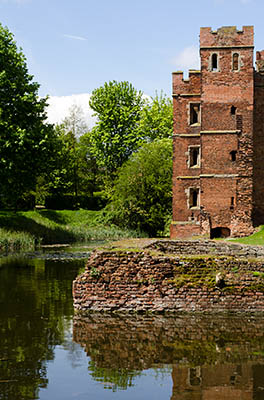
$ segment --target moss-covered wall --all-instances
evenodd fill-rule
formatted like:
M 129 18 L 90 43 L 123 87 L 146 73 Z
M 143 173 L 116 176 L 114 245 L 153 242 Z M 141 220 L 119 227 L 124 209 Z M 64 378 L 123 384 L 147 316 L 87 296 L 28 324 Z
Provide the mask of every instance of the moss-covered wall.
M 166 255 L 150 250 L 143 249 L 139 251 L 111 250 L 96 251 L 92 254 L 84 273 L 74 281 L 73 286 L 74 307 L 76 311 L 88 312 L 94 311 L 143 312 L 220 312 L 224 311 L 241 312 L 264 312 L 264 263 L 263 259 L 250 260 L 245 258 L 222 256 L 188 256 Z

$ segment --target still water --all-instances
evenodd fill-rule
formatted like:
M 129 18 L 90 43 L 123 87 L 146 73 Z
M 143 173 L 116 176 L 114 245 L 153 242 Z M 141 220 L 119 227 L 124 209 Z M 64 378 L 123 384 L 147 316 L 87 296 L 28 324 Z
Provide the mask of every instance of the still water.
M 142 399 L 187 400 L 264 399 L 264 317 L 218 316 L 136 316 L 92 315 L 84 317 L 74 316 L 72 304 L 71 287 L 73 279 L 84 268 L 86 254 L 80 253 L 71 254 L 38 254 L 38 256 L 2 258 L 0 262 L 0 400 L 39 400 Z

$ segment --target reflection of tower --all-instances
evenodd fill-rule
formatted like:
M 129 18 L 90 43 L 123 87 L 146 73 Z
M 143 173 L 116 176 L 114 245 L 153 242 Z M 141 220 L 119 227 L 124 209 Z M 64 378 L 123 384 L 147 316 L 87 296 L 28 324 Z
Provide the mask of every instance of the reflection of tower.
M 172 374 L 173 384 L 173 388 L 171 400 L 253 400 L 257 399 L 259 400 L 264 398 L 264 390 L 261 389 L 264 387 L 264 365 L 252 365 L 245 363 L 241 365 L 229 364 L 225 364 L 191 368 L 174 365 Z
M 201 372 L 200 367 L 194 368 L 190 368 L 174 365 L 172 373 L 173 384 L 172 395 L 171 400 L 202 400 L 201 383 L 201 378 L 200 374 Z

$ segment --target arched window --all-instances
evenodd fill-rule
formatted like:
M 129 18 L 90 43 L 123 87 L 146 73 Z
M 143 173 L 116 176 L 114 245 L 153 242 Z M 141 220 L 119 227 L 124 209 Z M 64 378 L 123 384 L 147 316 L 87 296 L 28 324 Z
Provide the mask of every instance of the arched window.
M 232 59 L 232 67 L 233 71 L 238 71 L 239 69 L 239 55 L 238 53 L 234 53 Z
M 212 53 L 212 58 L 211 63 L 212 67 L 212 71 L 217 71 L 218 69 L 218 56 L 215 52 L 213 55 Z

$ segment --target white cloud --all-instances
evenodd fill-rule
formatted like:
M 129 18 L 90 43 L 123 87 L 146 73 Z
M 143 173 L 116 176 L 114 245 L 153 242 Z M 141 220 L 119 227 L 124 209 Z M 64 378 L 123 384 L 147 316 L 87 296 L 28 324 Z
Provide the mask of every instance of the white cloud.
M 68 34 L 63 34 L 63 38 L 64 37 L 76 40 L 82 41 L 86 41 L 87 39 L 83 37 L 79 36 L 72 35 Z
M 199 69 L 200 67 L 199 49 L 195 46 L 191 46 L 184 48 L 177 56 L 173 58 L 172 62 L 176 68 L 180 70 L 193 69 Z
M 91 128 L 95 125 L 96 119 L 95 117 L 92 117 L 93 112 L 89 106 L 89 100 L 91 95 L 87 93 L 82 93 L 84 94 L 80 94 L 65 96 L 50 96 L 48 100 L 49 105 L 47 109 L 48 123 L 61 123 L 63 119 L 69 115 L 70 110 L 71 106 L 75 105 L 79 106 L 82 110 L 84 115 L 85 122 L 86 122 L 89 128 Z

